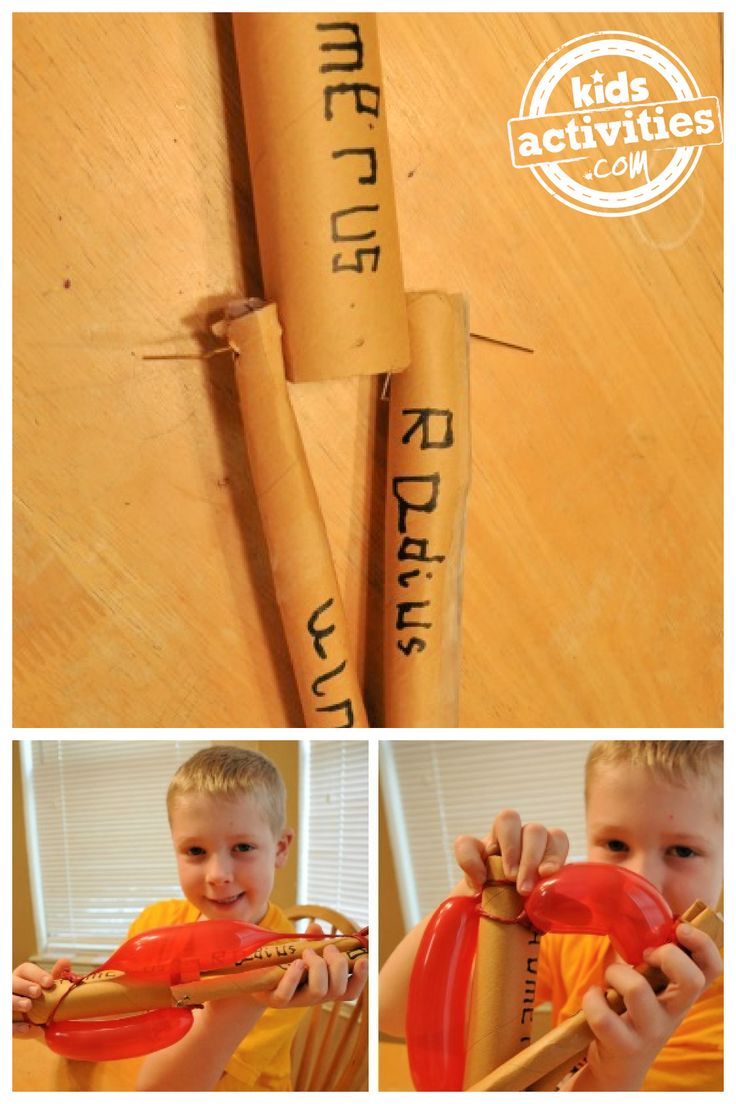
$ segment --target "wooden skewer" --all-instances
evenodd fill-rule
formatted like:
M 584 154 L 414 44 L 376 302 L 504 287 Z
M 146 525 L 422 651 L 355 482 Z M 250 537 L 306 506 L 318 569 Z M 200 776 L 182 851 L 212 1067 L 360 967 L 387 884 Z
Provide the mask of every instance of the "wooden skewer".
M 559 1025 L 536 1042 L 472 1085 L 468 1091 L 543 1091 L 556 1087 L 564 1077 L 584 1056 L 594 1036 L 581 1010 L 570 1019 Z M 686 912 L 681 919 L 709 935 L 719 948 L 723 941 L 723 919 L 701 901 L 696 901 Z M 669 981 L 658 969 L 646 966 L 636 968 L 650 983 L 656 992 L 661 992 Z M 612 988 L 605 995 L 610 1006 L 620 1015 L 625 1010 L 623 998 Z

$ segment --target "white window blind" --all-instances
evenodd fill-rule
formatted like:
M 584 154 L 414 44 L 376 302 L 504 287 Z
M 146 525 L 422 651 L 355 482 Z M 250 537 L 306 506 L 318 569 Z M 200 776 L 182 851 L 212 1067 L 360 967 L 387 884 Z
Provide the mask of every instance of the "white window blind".
M 369 820 L 368 797 L 368 741 L 303 741 L 301 748 L 301 811 L 299 858 L 299 903 L 319 904 L 336 909 L 360 926 L 368 925 L 368 846 Z
M 381 791 L 388 822 L 404 920 L 408 928 L 441 902 L 461 876 L 452 855 L 455 837 L 467 833 L 482 838 L 489 832 L 495 815 L 504 808 L 517 809 L 523 822 L 534 821 L 566 830 L 571 842 L 571 858 L 584 859 L 586 851 L 584 807 L 584 765 L 591 741 L 397 741 L 381 744 Z
M 38 939 L 38 953 L 43 957 L 64 957 L 100 963 L 126 938 L 129 925 L 144 907 L 159 899 L 181 897 L 165 805 L 167 787 L 178 766 L 210 741 L 21 741 L 27 835 Z

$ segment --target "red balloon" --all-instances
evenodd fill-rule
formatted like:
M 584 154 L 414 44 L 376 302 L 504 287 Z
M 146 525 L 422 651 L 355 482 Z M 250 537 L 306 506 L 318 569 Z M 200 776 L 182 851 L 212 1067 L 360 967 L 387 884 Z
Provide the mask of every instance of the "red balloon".
M 268 931 L 255 925 L 232 920 L 213 920 L 153 929 L 132 937 L 116 950 L 99 971 L 120 970 L 128 976 L 147 981 L 171 984 L 196 980 L 200 973 L 236 965 L 264 945 L 272 941 L 299 938 L 323 938 Z
M 448 898 L 432 915 L 424 932 L 413 967 L 408 994 L 406 1032 L 410 1071 L 418 1091 L 458 1091 L 462 1089 L 465 1059 L 465 1031 L 471 970 L 477 944 L 479 896 Z M 644 950 L 673 940 L 676 922 L 666 901 L 650 882 L 629 870 L 610 864 L 586 863 L 566 865 L 556 874 L 539 882 L 524 904 L 529 923 L 542 932 L 608 935 L 616 951 L 633 966 L 642 961 Z
M 92 975 L 115 969 L 136 980 L 171 985 L 197 980 L 201 973 L 239 965 L 266 944 L 276 941 L 324 939 L 321 933 L 279 933 L 240 921 L 215 920 L 153 929 L 130 938 Z M 185 1034 L 192 1022 L 192 1012 L 188 1009 L 167 1008 L 112 1020 L 70 1020 L 51 1023 L 45 1030 L 45 1040 L 52 1050 L 67 1057 L 91 1061 L 140 1056 L 170 1046 Z M 356 934 L 367 948 L 368 928 Z
M 631 965 L 637 965 L 643 960 L 643 951 L 674 940 L 675 921 L 668 904 L 656 888 L 643 877 L 622 867 L 605 863 L 567 864 L 555 874 L 539 881 L 525 903 L 526 914 L 533 926 L 542 932 L 608 935 L 615 950 Z
M 408 994 L 406 1029 L 407 1050 L 412 1078 L 417 1091 L 460 1091 L 463 1086 L 468 989 L 477 940 L 479 895 L 448 898 L 432 915 L 424 932 L 413 968 Z
M 45 1043 L 56 1053 L 67 1058 L 85 1061 L 104 1061 L 142 1056 L 173 1045 L 187 1033 L 193 1022 L 192 1010 L 184 1008 L 166 1008 L 114 1020 L 71 1020 L 58 1023 L 52 1022 L 45 1030 Z

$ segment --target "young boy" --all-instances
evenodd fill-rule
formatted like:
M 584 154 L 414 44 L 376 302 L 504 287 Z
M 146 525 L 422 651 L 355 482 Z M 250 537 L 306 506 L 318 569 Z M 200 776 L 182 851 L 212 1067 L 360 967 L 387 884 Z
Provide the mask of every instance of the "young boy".
M 676 929 L 677 942 L 646 952 L 646 961 L 664 972 L 670 983 L 658 997 L 634 969 L 618 959 L 606 936 L 547 935 L 542 938 L 537 991 L 537 1002 L 552 1000 L 555 1025 L 582 1008 L 595 1037 L 589 1048 L 585 1066 L 560 1086 L 568 1091 L 721 1091 L 723 1074 L 723 997 L 721 957 L 711 939 L 682 922 Z M 624 866 L 644 876 L 658 888 L 678 916 L 698 897 L 713 908 L 719 905 L 723 873 L 722 810 L 722 743 L 717 741 L 607 741 L 594 744 L 586 764 L 586 800 L 588 860 Z M 537 824 L 523 825 L 516 812 L 505 810 L 496 816 L 490 834 L 482 841 L 465 835 L 456 841 L 455 855 L 465 877 L 452 893 L 477 893 L 485 880 L 486 856 L 500 852 L 507 877 L 515 878 L 518 891 L 527 896 L 540 878 L 556 872 L 564 863 L 569 849 L 566 833 Z M 427 918 L 407 935 L 390 957 L 380 975 L 380 1023 L 387 1033 L 403 1036 L 409 976 Z M 606 1005 L 603 988 L 613 987 L 623 996 L 627 1011 L 619 1017 Z
M 129 936 L 161 926 L 204 920 L 234 919 L 285 932 L 294 930 L 284 913 L 269 900 L 276 870 L 286 862 L 294 832 L 285 826 L 285 792 L 281 777 L 271 761 L 255 752 L 223 745 L 199 751 L 180 767 L 169 786 L 167 805 L 181 888 L 187 900 L 161 901 L 145 909 L 130 928 Z M 358 996 L 367 979 L 367 959 L 359 960 L 351 977 L 345 955 L 328 946 L 322 958 L 308 949 L 301 960 L 291 963 L 274 991 L 212 1001 L 196 1012 L 193 1027 L 179 1043 L 146 1057 L 140 1069 L 138 1091 L 276 1091 L 289 1089 L 290 1049 L 304 1007 L 328 1000 L 352 1000 Z M 18 967 L 13 976 L 13 1008 L 27 1010 L 36 996 L 69 964 L 61 959 L 49 975 L 30 962 Z M 41 1034 L 32 1028 L 25 1037 Z

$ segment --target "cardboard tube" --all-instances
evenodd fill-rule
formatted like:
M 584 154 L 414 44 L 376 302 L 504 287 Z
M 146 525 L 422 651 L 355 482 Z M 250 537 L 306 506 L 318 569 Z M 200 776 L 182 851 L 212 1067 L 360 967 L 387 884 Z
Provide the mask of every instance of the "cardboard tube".
M 235 372 L 251 472 L 269 554 L 276 595 L 307 727 L 367 727 L 367 720 L 348 638 L 345 616 L 324 524 L 288 394 L 283 371 L 281 331 L 275 305 L 267 305 L 229 321 L 225 330 L 236 355 Z
M 464 1084 L 470 1086 L 530 1043 L 535 995 L 537 963 L 540 941 L 539 935 L 524 925 L 513 922 L 523 910 L 523 898 L 518 894 L 514 885 L 506 883 L 501 857 L 492 855 L 488 862 L 489 878 L 493 880 L 483 890 L 481 907 L 484 913 L 500 919 L 480 918 L 476 959 L 472 985 Z
M 587 1052 L 587 1048 L 594 1037 L 581 1010 L 574 1016 L 560 1024 L 521 1053 L 516 1055 L 470 1086 L 470 1091 L 522 1091 L 532 1088 L 535 1092 L 554 1089 Z M 708 934 L 720 948 L 723 941 L 723 922 L 720 916 L 698 900 L 681 918 Z M 637 968 L 658 993 L 668 985 L 668 979 L 657 969 L 643 965 Z M 620 1015 L 626 1009 L 623 1000 L 615 990 L 611 989 L 604 994 L 609 1006 Z
M 111 971 L 94 974 L 77 985 L 64 980 L 57 981 L 52 989 L 43 990 L 41 997 L 34 999 L 32 1009 L 20 1018 L 39 1025 L 47 1024 L 51 1019 L 57 1022 L 73 1019 L 81 1019 L 130 1014 L 154 1009 L 174 1006 L 176 1002 L 169 986 L 163 983 L 149 984 L 139 984 Z
M 458 723 L 460 632 L 464 530 L 470 473 L 467 310 L 463 296 L 433 291 L 408 294 L 412 363 L 407 371 L 391 379 L 388 440 L 385 575 L 384 659 L 384 724 L 388 727 L 455 727 Z
M 375 13 L 296 13 L 234 13 L 233 18 L 265 296 L 277 302 L 284 330 L 285 360 L 289 379 L 299 381 L 401 371 L 409 362 L 408 334 Z
M 43 1026 L 53 1017 L 54 1021 L 122 1015 L 175 1006 L 195 1006 L 210 1000 L 253 992 L 270 990 L 277 986 L 290 962 L 299 958 L 308 946 L 320 955 L 326 946 L 333 945 L 347 955 L 350 973 L 357 960 L 368 953 L 366 947 L 353 935 L 320 940 L 297 940 L 272 945 L 283 948 L 277 965 L 267 957 L 259 961 L 252 955 L 240 969 L 203 974 L 199 980 L 173 985 L 139 982 L 117 971 L 99 971 L 89 975 L 76 985 L 69 981 L 57 980 L 51 989 L 43 990 L 41 997 L 34 999 L 32 1009 L 26 1014 L 14 1013 L 14 1021 L 24 1020 Z
M 262 991 L 275 988 L 288 964 L 284 962 L 277 966 L 273 966 L 266 970 L 249 972 L 220 974 L 202 977 L 198 982 L 173 986 L 170 992 L 177 998 L 176 1003 L 182 1005 L 194 1005 L 217 999 L 255 991 Z M 356 961 L 368 953 L 365 947 L 356 945 L 354 940 L 352 948 L 346 951 L 350 973 Z

